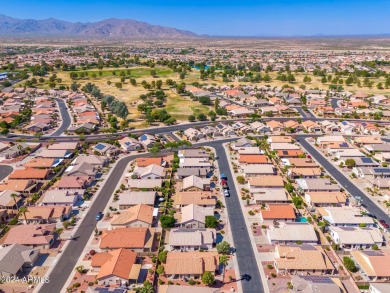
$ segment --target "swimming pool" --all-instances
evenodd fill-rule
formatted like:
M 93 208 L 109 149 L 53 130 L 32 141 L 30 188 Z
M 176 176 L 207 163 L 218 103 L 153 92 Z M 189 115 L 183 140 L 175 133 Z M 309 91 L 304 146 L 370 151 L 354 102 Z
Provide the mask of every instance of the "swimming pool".
M 300 217 L 296 219 L 296 222 L 301 222 L 306 223 L 307 222 L 307 218 L 305 217 Z

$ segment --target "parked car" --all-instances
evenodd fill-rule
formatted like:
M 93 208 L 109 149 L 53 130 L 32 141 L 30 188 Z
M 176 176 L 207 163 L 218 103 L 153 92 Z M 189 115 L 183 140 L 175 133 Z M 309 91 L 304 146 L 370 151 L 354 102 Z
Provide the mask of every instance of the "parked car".
M 379 219 L 379 222 L 383 227 L 387 229 L 388 228 L 390 227 L 386 222 L 386 220 L 385 222 L 382 218 L 380 221 Z
M 230 197 L 230 193 L 229 190 L 225 189 L 224 192 L 224 196 L 226 197 Z
M 102 212 L 98 212 L 96 216 L 96 221 L 100 221 L 103 217 L 103 213 Z

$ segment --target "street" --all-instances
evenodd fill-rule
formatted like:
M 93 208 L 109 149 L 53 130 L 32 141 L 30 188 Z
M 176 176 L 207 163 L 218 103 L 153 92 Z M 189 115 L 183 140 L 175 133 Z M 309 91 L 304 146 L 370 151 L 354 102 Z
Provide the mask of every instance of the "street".
M 363 199 L 363 205 L 368 211 L 379 219 L 383 219 L 387 222 L 389 222 L 389 216 L 381 209 L 363 192 L 357 187 L 343 174 L 316 150 L 310 143 L 306 141 L 304 136 L 297 136 L 297 139 L 299 139 L 299 142 L 315 160 L 320 163 L 320 165 L 340 183 L 342 187 L 354 197 L 358 196 Z M 386 230 L 390 231 L 390 229 Z
M 71 119 L 66 105 L 63 99 L 57 98 L 55 98 L 58 104 L 60 112 L 61 112 L 62 121 L 61 125 L 56 131 L 49 135 L 50 136 L 59 136 L 68 129 L 71 124 Z

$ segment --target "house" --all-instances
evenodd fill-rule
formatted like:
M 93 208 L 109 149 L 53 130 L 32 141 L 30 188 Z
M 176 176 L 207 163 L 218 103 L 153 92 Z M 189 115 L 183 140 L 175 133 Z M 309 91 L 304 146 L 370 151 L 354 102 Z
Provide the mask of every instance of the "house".
M 38 258 L 40 254 L 40 249 L 33 249 L 27 246 L 22 245 L 18 244 L 13 244 L 11 245 L 0 249 L 0 276 L 3 278 L 14 276 L 19 276 L 19 274 L 23 273 L 28 269 L 33 267 Z
M 21 197 L 19 192 L 16 192 L 12 190 L 3 190 L 5 191 L 0 191 L 0 210 L 4 209 L 9 210 L 16 210 L 20 207 L 22 206 L 22 197 Z
M 325 178 L 309 178 L 307 179 L 295 179 L 296 182 L 298 186 L 298 191 L 303 192 L 338 192 L 340 191 L 340 187 L 336 184 L 332 184 L 330 180 Z
M 86 176 L 62 176 L 59 181 L 55 182 L 55 187 L 58 189 L 84 189 L 88 187 L 93 181 L 94 177 Z
M 126 178 L 126 182 L 130 190 L 135 191 L 143 190 L 144 191 L 152 191 L 162 187 L 163 180 L 161 179 L 131 179 L 131 176 L 130 178 Z
M 103 167 L 109 162 L 107 158 L 103 156 L 92 155 L 90 154 L 88 155 L 79 155 L 71 162 L 71 166 L 74 166 L 84 164 L 82 163 L 87 163 L 93 166 L 97 169 L 101 169 Z
M 212 208 L 205 208 L 194 204 L 190 204 L 190 205 L 182 207 L 181 209 L 180 220 L 179 222 L 181 227 L 191 228 L 194 229 L 205 228 L 206 218 L 206 217 L 215 215 L 214 214 L 214 209 Z
M 188 229 L 178 228 L 176 229 L 171 229 L 169 233 L 168 242 L 169 247 L 170 246 L 171 250 L 189 251 L 200 250 L 198 249 L 207 250 L 211 250 L 214 246 L 216 242 L 216 229 Z
M 283 244 L 294 243 L 299 242 L 305 244 L 317 244 L 318 240 L 317 235 L 312 225 L 308 223 L 286 223 L 282 222 L 276 226 L 271 226 L 267 231 L 267 236 L 269 240 L 272 244 Z
M 265 155 L 248 154 L 244 154 L 239 156 L 239 161 L 240 165 L 257 164 L 255 165 L 262 164 L 269 164 L 271 163 L 267 156 Z
M 151 165 L 144 167 L 136 167 L 133 173 L 134 176 L 136 176 L 141 179 L 161 179 L 165 178 L 166 172 L 165 174 L 164 167 L 158 166 L 160 165 L 151 164 Z
M 369 145 L 379 144 L 383 144 L 381 137 L 375 136 L 363 136 L 359 137 L 355 137 L 354 139 L 354 143 L 358 146 Z
M 306 192 L 305 195 L 305 199 L 306 203 L 310 206 L 320 207 L 329 206 L 343 206 L 347 205 L 348 200 L 347 200 L 347 195 L 341 192 Z
M 329 258 L 321 246 L 305 244 L 305 245 L 290 244 L 288 245 L 276 245 L 275 251 L 276 253 L 276 257 L 274 261 L 274 266 L 278 274 L 279 273 L 283 273 L 296 274 L 300 275 L 310 273 L 311 275 L 334 274 L 335 269 Z
M 20 180 L 18 179 L 26 180 L 30 179 L 35 180 L 47 180 L 50 174 L 50 170 L 45 169 L 29 168 L 25 168 L 23 169 L 19 169 L 15 170 L 10 174 L 8 178 L 11 180 Z
M 27 223 L 41 224 L 45 224 L 61 222 L 70 217 L 72 210 L 71 206 L 62 206 L 56 205 L 58 206 L 29 206 L 26 213 L 23 215 L 27 221 Z
M 254 197 L 256 204 L 271 203 L 286 203 L 291 202 L 291 199 L 284 188 L 260 188 L 262 189 L 257 189 L 254 194 Z
M 236 149 L 241 148 L 252 147 L 254 146 L 254 142 L 244 137 L 242 138 L 241 138 L 235 142 L 234 141 L 233 148 Z
M 344 160 L 356 157 L 365 157 L 365 153 L 364 155 L 360 150 L 356 149 L 349 149 L 345 148 L 347 149 L 338 149 L 334 156 L 340 160 Z
M 136 252 L 151 252 L 155 236 L 155 231 L 153 228 L 143 227 L 121 227 L 111 230 L 103 230 L 99 247 L 100 249 L 111 250 L 123 248 L 134 250 Z
M 379 179 L 390 178 L 390 168 L 386 167 L 373 167 L 375 168 L 367 167 L 355 167 L 351 170 L 356 176 L 362 178 L 366 178 L 370 180 L 378 178 Z
M 79 147 L 79 142 L 63 142 L 59 143 L 55 143 L 47 147 L 47 149 L 52 150 L 64 150 L 73 151 L 78 149 Z
M 243 155 L 259 155 L 265 153 L 258 147 L 245 147 L 241 148 L 238 148 L 237 151 L 240 156 Z
M 322 171 L 319 167 L 311 168 L 304 168 L 294 167 L 288 170 L 288 175 L 289 177 L 294 179 L 297 178 L 317 178 L 321 176 L 322 175 Z
M 118 141 L 122 149 L 127 152 L 142 150 L 142 146 L 135 138 L 129 137 L 125 137 L 119 140 Z
M 209 161 L 208 158 L 181 158 L 179 162 L 179 167 L 182 168 L 206 168 L 209 170 L 211 169 L 212 165 Z
M 206 159 L 208 160 L 210 156 L 204 149 L 196 148 L 198 149 L 189 149 L 179 150 L 178 152 L 178 156 L 180 159 L 185 158 L 203 158 L 205 161 Z
M 357 265 L 360 269 L 364 278 L 368 281 L 386 281 L 390 280 L 390 255 L 388 252 L 376 251 L 370 251 L 354 250 L 350 252 L 353 259 Z
M 205 137 L 205 134 L 198 130 L 194 128 L 189 128 L 185 130 L 184 129 L 183 135 L 188 139 L 186 140 L 193 141 L 197 141 Z
M 328 221 L 332 226 L 336 226 L 354 227 L 363 225 L 367 227 L 372 227 L 376 224 L 371 217 L 361 214 L 360 210 L 353 207 L 345 206 L 343 207 L 322 207 L 317 209 L 317 210 L 323 219 Z
M 11 228 L 5 236 L 3 243 L 3 245 L 8 246 L 8 245 L 17 244 L 45 249 L 49 249 L 57 237 L 56 228 L 56 224 L 30 224 L 28 225 L 17 225 Z
M 213 274 L 218 270 L 219 264 L 219 257 L 217 252 L 206 252 L 192 251 L 190 252 L 168 252 L 166 260 L 165 269 L 165 275 L 170 279 L 175 279 L 188 278 L 199 279 L 205 272 L 209 272 Z
M 209 172 L 210 171 L 205 168 L 178 168 L 175 175 L 176 179 L 182 180 L 183 179 L 190 176 L 195 176 L 199 177 L 204 178 L 208 177 Z
M 92 150 L 96 153 L 100 155 L 104 155 L 108 157 L 113 157 L 117 156 L 120 152 L 120 149 L 117 147 L 113 145 L 106 143 L 99 142 L 99 143 L 92 147 Z
M 206 191 L 210 190 L 210 179 L 208 178 L 203 178 L 192 175 L 184 178 L 182 184 L 182 191 Z
M 137 253 L 131 250 L 122 248 L 106 252 L 99 252 L 92 256 L 91 261 L 91 265 L 93 269 L 98 269 L 98 273 L 96 277 L 99 283 L 106 285 L 119 286 L 127 284 L 131 282 L 137 282 L 141 268 L 141 264 L 137 264 Z
M 69 206 L 71 207 L 75 205 L 77 201 L 82 199 L 85 192 L 85 190 L 83 189 L 55 189 L 51 190 L 48 190 L 42 195 L 40 204 L 44 205 L 53 206 L 58 205 L 65 206 Z
M 62 159 L 46 158 L 33 158 L 24 164 L 25 169 L 26 168 L 30 168 L 47 169 L 52 169 L 60 165 L 63 161 Z
M 165 162 L 164 162 L 162 157 L 142 157 L 140 158 L 136 158 L 135 163 L 136 161 L 136 166 L 141 167 L 146 167 L 153 164 L 160 166 L 163 166 Z
M 340 293 L 344 292 L 342 284 L 341 288 L 334 282 L 332 278 L 323 276 L 299 275 L 293 275 L 291 281 L 293 287 L 292 292 L 296 293 L 300 292 L 301 293 L 310 293 L 314 292 L 319 293 Z
M 299 146 L 292 143 L 272 143 L 270 144 L 270 148 L 272 151 L 287 150 L 300 150 L 300 148 Z
M 346 227 L 335 227 L 331 226 L 329 229 L 330 235 L 333 241 L 337 244 L 343 249 L 372 249 L 375 244 L 380 248 L 383 244 L 384 240 L 382 235 L 378 228 Z
M 173 204 L 175 208 L 180 208 L 191 204 L 195 204 L 202 207 L 211 207 L 209 208 L 215 207 L 217 202 L 215 196 L 212 196 L 212 192 L 210 191 L 195 191 L 193 192 L 178 192 L 173 196 L 173 200 L 174 200 Z
M 277 156 L 281 158 L 298 158 L 306 155 L 305 154 L 302 150 L 278 150 L 277 152 Z
M 72 152 L 68 150 L 56 150 L 44 149 L 36 156 L 39 157 L 46 158 L 63 159 L 67 159 L 71 158 L 72 154 Z
M 292 143 L 293 141 L 292 137 L 291 136 L 283 135 L 274 135 L 276 136 L 272 136 L 268 137 L 267 142 L 270 143 Z
M 262 176 L 250 177 L 248 180 L 248 186 L 250 191 L 252 192 L 256 192 L 261 189 L 266 188 L 272 189 L 279 188 L 283 188 L 284 184 L 283 177 L 279 175 L 276 175 L 271 177 L 269 176 Z
M 127 209 L 133 206 L 135 206 L 139 204 L 143 204 L 151 206 L 154 206 L 156 198 L 157 195 L 158 197 L 158 193 L 154 191 L 138 192 L 132 192 L 128 191 L 130 192 L 126 192 L 119 194 L 119 198 L 118 202 L 119 208 L 120 210 Z
M 271 121 L 267 121 L 266 124 L 268 128 L 269 128 L 271 132 L 278 132 L 284 129 L 284 127 L 283 123 L 282 123 L 278 121 L 273 120 Z
M 282 159 L 283 165 L 285 166 L 289 166 L 297 168 L 315 168 L 319 166 L 315 163 L 315 162 L 308 158 L 288 158 L 286 159 Z
M 153 147 L 153 146 L 156 142 L 155 136 L 147 134 L 142 134 L 138 139 L 138 140 L 144 147 L 149 148 Z
M 86 162 L 84 162 L 79 164 L 70 166 L 65 170 L 65 174 L 66 176 L 83 177 L 95 177 L 98 171 L 98 169 L 93 165 Z
M 250 165 L 245 165 L 241 167 L 240 168 L 245 177 L 265 176 L 272 176 L 276 175 L 276 170 L 273 165 L 269 164 L 248 164 Z
M 11 190 L 22 193 L 30 193 L 34 190 L 36 186 L 36 182 L 35 181 L 30 179 L 25 179 L 27 180 L 8 180 L 1 184 L 0 185 L 0 191 Z
M 372 293 L 385 293 L 390 292 L 390 283 L 381 283 L 377 282 L 379 283 L 370 283 L 369 292 Z
M 153 215 L 154 208 L 151 206 L 143 204 L 139 204 L 129 208 L 125 211 L 124 211 L 117 215 L 114 215 L 110 223 L 114 227 L 148 227 L 152 226 L 154 218 Z
M 261 218 L 265 221 L 288 221 L 294 222 L 296 218 L 295 211 L 293 206 L 289 204 L 268 204 L 267 208 L 264 210 L 260 210 Z

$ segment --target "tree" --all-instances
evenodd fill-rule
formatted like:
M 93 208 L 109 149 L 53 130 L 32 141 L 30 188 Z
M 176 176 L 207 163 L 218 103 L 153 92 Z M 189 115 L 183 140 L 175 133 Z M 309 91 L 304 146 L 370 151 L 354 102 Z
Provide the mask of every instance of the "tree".
M 157 80 L 156 83 L 156 87 L 157 89 L 161 89 L 163 83 L 162 80 Z
M 245 184 L 246 181 L 244 176 L 237 176 L 236 178 L 238 183 L 241 184 Z
M 207 120 L 207 116 L 205 114 L 201 113 L 197 116 L 197 119 L 200 121 L 206 121 Z
M 115 85 L 118 89 L 121 89 L 122 87 L 122 82 L 116 82 Z
M 157 75 L 155 68 L 154 70 L 153 68 L 150 72 L 151 76 L 154 77 Z
M 194 122 L 196 119 L 197 118 L 193 115 L 190 115 L 188 118 L 189 122 Z
M 225 269 L 229 261 L 229 256 L 225 255 L 223 255 L 219 257 L 219 262 L 223 267 L 223 275 L 222 280 L 224 280 L 225 273 Z
M 378 250 L 379 248 L 377 244 L 374 244 L 372 247 L 373 250 Z
M 161 251 L 158 255 L 158 260 L 162 263 L 166 263 L 167 255 L 168 251 Z
M 175 222 L 175 218 L 173 216 L 167 215 L 162 215 L 160 218 L 160 220 L 162 228 L 169 228 L 174 227 Z
M 137 82 L 136 84 L 136 79 L 132 78 L 130 79 L 130 83 L 132 86 L 136 86 Z
M 26 214 L 28 211 L 27 207 L 24 206 L 20 208 L 19 211 L 19 215 L 22 214 L 23 214 L 24 218 L 27 224 L 27 219 Z
M 162 265 L 158 265 L 157 269 L 156 270 L 157 274 L 162 275 L 164 274 L 164 266 Z
M 76 92 L 79 88 L 80 86 L 81 85 L 75 82 L 74 81 L 71 85 L 71 87 L 70 87 L 72 91 Z
M 205 221 L 206 228 L 216 228 L 218 224 L 218 219 L 214 216 L 206 216 Z
M 293 190 L 293 186 L 289 183 L 288 182 L 285 186 L 285 189 L 290 193 L 292 193 L 294 189 Z
M 75 269 L 75 271 L 76 271 L 81 274 L 83 274 L 85 270 L 84 271 L 84 266 L 80 265 L 81 266 L 77 266 Z
M 221 254 L 225 255 L 229 254 L 229 253 L 231 249 L 231 248 L 230 244 L 226 241 L 223 241 L 216 245 L 216 246 L 218 253 Z
M 206 272 L 202 275 L 202 279 L 201 277 L 203 284 L 204 284 L 208 286 L 212 285 L 215 281 L 215 279 L 214 275 L 210 272 Z
M 345 161 L 345 166 L 349 167 L 347 168 L 352 168 L 356 166 L 356 161 L 353 159 L 348 159 L 346 160 Z
M 18 195 L 14 193 L 13 192 L 10 196 L 13 198 L 15 205 L 17 208 L 19 212 L 19 206 L 18 208 L 16 198 L 18 198 Z
M 357 270 L 356 266 L 354 262 L 351 258 L 345 256 L 344 258 L 343 256 L 343 262 L 348 271 L 352 272 L 356 272 Z
M 152 283 L 148 282 L 150 281 L 146 281 L 143 283 L 143 287 L 137 292 L 142 293 L 154 293 L 155 291 L 153 287 Z

